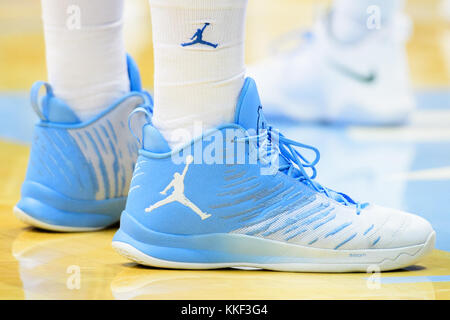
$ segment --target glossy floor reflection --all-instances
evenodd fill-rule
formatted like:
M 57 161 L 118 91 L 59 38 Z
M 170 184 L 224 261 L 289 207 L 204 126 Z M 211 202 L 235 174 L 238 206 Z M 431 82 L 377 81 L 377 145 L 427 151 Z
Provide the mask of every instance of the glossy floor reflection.
M 435 272 L 439 273 L 438 268 L 422 266 L 431 264 L 431 260 L 425 260 L 421 265 L 412 267 L 407 271 L 385 273 L 380 276 L 364 274 L 321 274 L 287 273 L 264 271 L 223 270 L 202 272 L 192 271 L 179 271 L 175 272 L 167 270 L 149 269 L 144 270 L 140 267 L 130 267 L 126 270 L 119 273 L 111 284 L 111 291 L 116 299 L 189 299 L 193 297 L 200 299 L 326 299 L 339 297 L 341 299 L 437 299 L 449 298 L 448 292 L 450 285 L 444 285 L 446 282 L 432 282 L 432 279 L 418 283 L 411 277 L 423 275 L 427 276 Z M 439 252 L 435 252 L 433 258 L 445 263 L 450 257 L 439 258 Z M 390 279 L 406 278 L 404 283 L 389 283 Z
M 18 263 L 18 270 L 25 299 L 106 299 L 111 298 L 109 291 L 109 280 L 119 271 L 122 260 L 111 249 L 109 242 L 112 237 L 113 230 L 102 232 L 96 234 L 90 233 L 68 234 L 49 233 L 33 229 L 26 229 L 19 234 L 12 244 L 12 254 Z
M 12 244 L 11 254 L 17 262 L 17 269 L 2 270 L 2 279 L 6 275 L 11 279 L 17 271 L 18 283 L 25 299 L 224 299 L 325 299 L 329 298 L 354 299 L 450 299 L 450 278 L 449 273 L 450 253 L 436 250 L 419 264 L 400 271 L 380 274 L 331 274 L 287 273 L 252 270 L 179 271 L 141 267 L 122 258 L 109 247 L 114 230 L 108 230 L 96 233 L 72 234 L 63 234 L 43 232 L 28 227 L 18 233 Z M 73 279 L 79 274 L 79 287 Z

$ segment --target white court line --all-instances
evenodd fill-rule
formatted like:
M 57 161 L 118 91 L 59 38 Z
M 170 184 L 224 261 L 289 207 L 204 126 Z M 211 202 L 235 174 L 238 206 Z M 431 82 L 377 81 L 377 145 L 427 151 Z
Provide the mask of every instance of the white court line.
M 354 140 L 365 141 L 374 141 L 405 142 L 450 142 L 450 128 L 416 128 L 412 127 L 396 128 L 366 128 L 354 127 L 349 129 L 348 130 L 348 136 Z
M 450 167 L 442 167 L 440 168 L 436 168 L 409 172 L 392 174 L 386 177 L 386 180 L 391 180 L 399 181 L 397 180 L 420 181 L 435 181 L 450 180 Z
M 420 126 L 443 127 L 450 127 L 450 101 L 449 103 L 449 109 L 427 110 L 417 110 L 413 112 L 410 118 L 409 125 L 412 126 Z
M 393 127 L 350 127 L 347 132 L 349 137 L 358 141 L 378 141 L 401 142 L 450 142 L 450 110 L 418 110 L 413 113 L 410 122 L 407 126 Z

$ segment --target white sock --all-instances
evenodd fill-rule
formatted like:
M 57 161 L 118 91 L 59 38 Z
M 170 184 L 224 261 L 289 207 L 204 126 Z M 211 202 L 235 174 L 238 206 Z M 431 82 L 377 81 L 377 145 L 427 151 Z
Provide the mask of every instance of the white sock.
M 335 0 L 333 4 L 332 30 L 335 37 L 341 41 L 352 42 L 361 38 L 372 30 L 377 30 L 377 28 L 370 29 L 367 24 L 370 15 L 376 13 L 372 10 L 379 10 L 380 18 L 380 28 L 389 23 L 394 16 L 403 8 L 404 0 L 399 0 Z
M 129 85 L 122 27 L 123 0 L 42 0 L 42 8 L 46 46 L 46 56 L 49 81 L 53 87 L 55 95 L 66 102 L 83 121 L 90 118 L 109 106 L 113 101 L 129 91 Z
M 244 82 L 245 73 L 244 56 L 244 37 L 247 0 L 150 0 L 154 48 L 155 74 L 154 90 L 155 106 L 153 123 L 161 132 L 173 149 L 195 138 L 200 124 L 203 131 L 213 128 L 220 124 L 232 122 L 238 97 Z M 208 44 L 200 43 L 190 45 L 187 43 L 200 39 L 194 35 L 197 31 Z M 187 133 L 180 136 L 181 131 Z M 210 46 L 218 44 L 216 48 Z

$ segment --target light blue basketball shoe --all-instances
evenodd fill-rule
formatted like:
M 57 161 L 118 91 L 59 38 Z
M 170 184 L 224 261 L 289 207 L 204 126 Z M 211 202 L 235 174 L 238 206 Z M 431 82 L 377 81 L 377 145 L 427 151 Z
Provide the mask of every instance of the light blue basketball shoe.
M 53 95 L 52 88 L 48 83 L 36 82 L 31 89 L 31 104 L 40 118 L 35 128 L 28 168 L 25 181 L 22 186 L 21 199 L 14 209 L 15 216 L 26 223 L 44 229 L 56 231 L 89 231 L 104 228 L 117 222 L 124 207 L 135 162 L 137 157 L 138 145 L 128 129 L 126 121 L 129 113 L 140 106 L 151 108 L 152 101 L 150 95 L 142 90 L 139 73 L 136 65 L 132 59 L 127 57 L 130 84 L 130 92 L 115 102 L 107 109 L 88 121 L 81 122 L 69 106 Z M 46 87 L 47 93 L 38 104 L 38 94 L 42 86 Z
M 121 217 L 120 227 L 113 240 L 113 247 L 121 254 L 143 265 L 168 268 L 203 269 L 230 267 L 252 267 L 285 271 L 337 272 L 397 269 L 412 264 L 434 248 L 435 234 L 430 224 L 420 217 L 406 213 L 352 200 L 349 196 L 326 188 L 314 181 L 315 169 L 319 154 L 315 148 L 288 139 L 266 124 L 254 80 L 247 78 L 236 109 L 235 123 L 220 126 L 179 149 L 171 150 L 161 134 L 149 123 L 143 127 L 143 140 L 131 185 L 126 208 Z M 305 148 L 316 153 L 315 161 L 309 161 L 296 148 Z

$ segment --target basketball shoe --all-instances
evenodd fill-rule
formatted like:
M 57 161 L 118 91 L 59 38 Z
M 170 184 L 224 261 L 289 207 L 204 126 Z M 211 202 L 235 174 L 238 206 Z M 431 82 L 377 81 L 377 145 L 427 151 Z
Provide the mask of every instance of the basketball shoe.
M 151 96 L 142 90 L 138 69 L 131 57 L 127 57 L 130 84 L 130 92 L 116 101 L 107 109 L 88 121 L 81 122 L 69 106 L 53 95 L 52 88 L 48 83 L 36 82 L 31 89 L 31 103 L 40 120 L 35 126 L 29 163 L 25 181 L 22 186 L 21 199 L 14 209 L 15 215 L 25 223 L 44 229 L 56 231 L 88 231 L 104 228 L 117 222 L 124 207 L 131 177 L 137 156 L 138 146 L 127 127 L 126 120 L 129 113 L 140 106 L 151 107 Z M 46 86 L 47 93 L 39 102 L 38 96 L 41 86 Z
M 409 69 L 404 45 L 409 35 L 410 23 L 404 15 L 394 18 L 390 25 L 383 25 L 380 30 L 373 30 L 357 41 L 350 43 L 344 43 L 335 38 L 330 23 L 331 13 L 317 23 L 314 32 L 304 34 L 304 42 L 299 49 L 270 58 L 249 68 L 248 74 L 255 78 L 259 85 L 267 114 L 281 115 L 300 121 L 368 125 L 397 125 L 406 123 L 415 104 L 409 80 Z
M 317 149 L 286 138 L 266 123 L 255 83 L 252 79 L 247 78 L 237 105 L 234 123 L 222 125 L 179 149 L 171 150 L 161 134 L 149 123 L 143 127 L 144 143 L 140 151 L 125 210 L 122 214 L 120 228 L 113 238 L 113 246 L 119 253 L 141 264 L 159 267 L 191 269 L 207 269 L 229 267 L 254 267 L 274 270 L 331 272 L 364 271 L 375 265 L 384 271 L 412 265 L 434 247 L 435 233 L 427 221 L 415 215 L 355 201 L 346 195 L 324 187 L 315 181 L 315 165 L 320 157 Z M 315 153 L 317 157 L 311 162 L 298 148 L 306 149 Z

